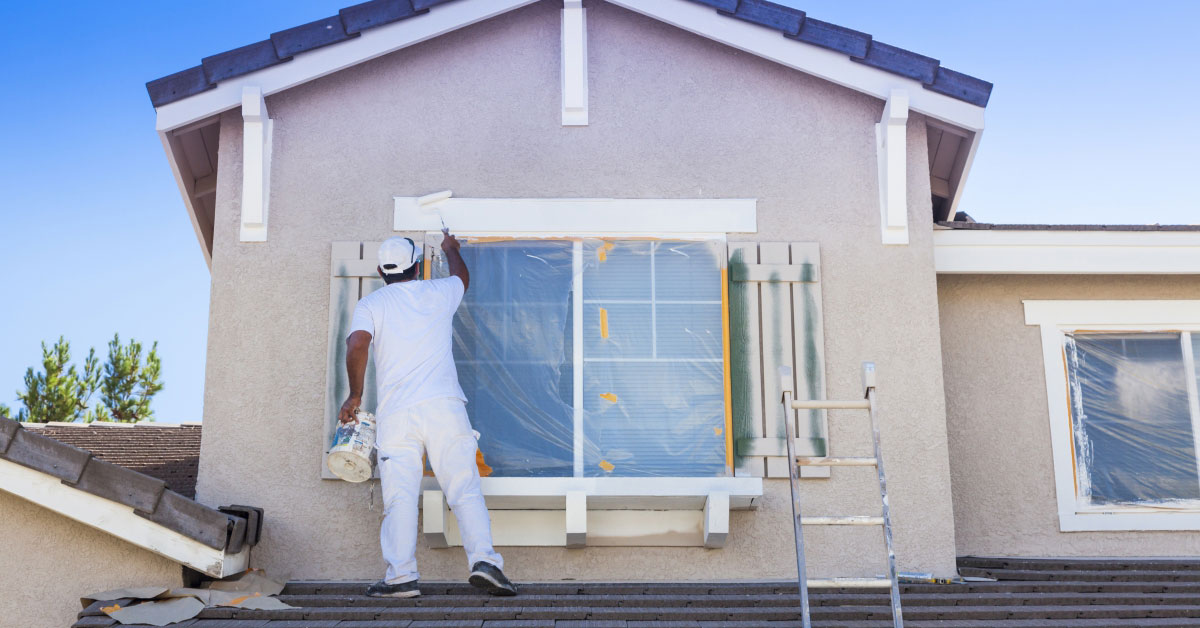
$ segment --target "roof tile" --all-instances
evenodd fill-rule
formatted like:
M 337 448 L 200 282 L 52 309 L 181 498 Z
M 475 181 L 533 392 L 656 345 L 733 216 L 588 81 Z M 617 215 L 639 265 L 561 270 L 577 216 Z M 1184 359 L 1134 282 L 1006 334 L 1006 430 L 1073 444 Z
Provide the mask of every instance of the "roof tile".
M 877 41 L 872 41 L 866 55 L 861 59 L 853 59 L 870 66 L 917 80 L 927 85 L 934 82 L 936 72 L 939 66 L 938 60 L 894 46 Z
M 166 485 L 163 481 L 124 467 L 113 464 L 93 457 L 87 465 L 75 488 L 129 506 L 146 513 L 153 513 Z
M 153 80 L 146 84 L 153 106 L 157 107 L 200 93 L 216 86 L 209 83 L 202 66 L 195 66 L 168 76 Z
M 409 0 L 370 0 L 370 1 L 344 8 L 339 11 L 346 33 L 351 34 L 357 33 L 367 29 L 404 19 L 425 12 L 415 10 Z
M 412 0 L 413 7 L 418 11 L 423 11 L 437 5 L 452 1 L 453 0 Z
M 764 0 L 741 0 L 735 12 L 721 11 L 721 13 L 783 32 L 788 35 L 794 35 L 798 34 L 805 19 L 805 12 Z
M 88 452 L 25 429 L 16 430 L 10 447 L 0 457 L 58 478 L 72 485 L 78 481 L 92 454 Z
M 215 549 L 224 549 L 227 545 L 229 532 L 232 527 L 230 516 L 188 499 L 170 490 L 164 492 L 154 513 L 150 514 L 136 512 L 137 515 L 171 529 Z
M 16 431 L 22 428 L 20 423 L 14 420 L 0 416 L 0 454 L 6 452 L 10 444 L 15 437 Z
M 939 93 L 982 107 L 987 105 L 993 85 L 989 82 L 955 71 L 939 66 L 934 82 L 925 86 L 930 90 Z
M 712 7 L 725 12 L 732 12 L 736 10 L 739 4 L 738 0 L 690 0 L 690 1 Z
M 289 60 L 290 58 L 280 58 L 277 54 L 274 44 L 268 39 L 202 59 L 202 67 L 209 83 L 215 83 L 230 78 L 242 75 Z
M 202 427 L 197 425 L 93 423 L 89 424 L 27 424 L 28 429 L 92 453 L 96 458 L 140 472 L 165 482 L 167 487 L 189 498 L 194 496 L 198 466 Z M 0 433 L 5 424 L 0 420 Z
M 270 39 L 274 45 L 276 53 L 279 57 L 290 57 L 296 54 L 346 40 L 358 34 L 350 35 L 346 33 L 340 15 L 335 15 L 271 34 Z
M 799 33 L 795 35 L 784 35 L 790 38 L 807 43 L 844 53 L 855 58 L 865 57 L 872 40 L 871 35 L 830 23 L 808 17 L 804 21 Z

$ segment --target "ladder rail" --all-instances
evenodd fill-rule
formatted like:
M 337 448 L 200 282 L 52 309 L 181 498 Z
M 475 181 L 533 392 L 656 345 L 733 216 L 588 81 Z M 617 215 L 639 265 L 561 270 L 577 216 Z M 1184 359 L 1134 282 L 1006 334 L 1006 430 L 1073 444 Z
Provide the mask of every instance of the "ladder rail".
M 890 593 L 894 628 L 902 628 L 903 624 L 900 595 L 890 516 L 890 506 L 887 491 L 886 475 L 882 458 L 880 428 L 874 378 L 874 364 L 864 363 L 864 380 L 869 380 L 870 386 L 866 388 L 866 397 L 870 404 L 869 409 L 876 462 L 875 467 L 878 476 L 882 506 L 883 529 L 888 561 L 888 575 L 891 582 Z
M 811 628 L 811 618 L 806 569 L 806 565 L 799 494 L 799 474 L 798 467 L 795 463 L 796 458 L 794 441 L 796 436 L 795 423 L 791 416 L 795 413 L 787 410 L 792 391 L 790 367 L 780 367 L 782 397 L 785 409 L 786 443 L 789 473 L 797 567 L 798 589 L 801 600 L 802 620 L 802 628 Z
M 802 621 L 803 628 L 811 628 L 811 614 L 808 592 L 810 584 L 807 574 L 802 525 L 882 525 L 888 564 L 888 578 L 841 578 L 812 580 L 810 585 L 824 588 L 838 585 L 834 583 L 854 583 L 859 586 L 889 588 L 894 628 L 904 628 L 890 517 L 890 506 L 886 488 L 886 475 L 883 464 L 876 392 L 874 363 L 864 362 L 862 368 L 864 399 L 847 401 L 835 400 L 798 401 L 793 398 L 792 369 L 786 366 L 780 366 L 780 390 L 785 413 L 786 439 L 797 563 L 797 580 L 801 599 Z M 850 517 L 802 517 L 799 493 L 799 467 L 818 461 L 838 462 L 838 466 L 875 466 L 882 505 L 881 517 L 856 516 Z M 818 457 L 796 458 L 794 442 L 796 429 L 794 411 L 801 409 L 864 409 L 869 412 L 874 450 L 874 458 Z

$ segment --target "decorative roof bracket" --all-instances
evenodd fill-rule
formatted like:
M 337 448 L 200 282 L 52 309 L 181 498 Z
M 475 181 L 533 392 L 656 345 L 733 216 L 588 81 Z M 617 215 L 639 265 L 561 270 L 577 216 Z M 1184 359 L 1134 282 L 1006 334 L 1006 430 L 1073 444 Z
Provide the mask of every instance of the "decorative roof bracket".
M 244 242 L 266 242 L 270 184 L 269 180 L 272 151 L 272 136 L 273 122 L 269 117 L 261 87 L 256 86 L 244 86 L 242 93 L 243 141 L 243 169 L 240 240 Z
M 882 242 L 886 245 L 908 245 L 907 188 L 906 137 L 909 112 L 908 91 L 894 88 L 890 93 L 880 121 L 876 126 L 876 143 L 878 162 Z

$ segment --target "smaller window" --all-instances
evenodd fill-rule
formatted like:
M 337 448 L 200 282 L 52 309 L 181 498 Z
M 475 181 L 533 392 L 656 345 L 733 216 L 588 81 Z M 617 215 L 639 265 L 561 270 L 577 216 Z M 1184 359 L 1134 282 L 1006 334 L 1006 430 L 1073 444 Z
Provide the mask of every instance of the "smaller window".
M 1069 384 L 1077 492 L 1080 508 L 1121 506 L 1200 507 L 1200 488 L 1195 443 L 1197 417 L 1192 414 L 1195 386 L 1188 386 L 1187 359 L 1195 355 L 1190 331 L 1182 333 L 1066 333 L 1064 342 Z

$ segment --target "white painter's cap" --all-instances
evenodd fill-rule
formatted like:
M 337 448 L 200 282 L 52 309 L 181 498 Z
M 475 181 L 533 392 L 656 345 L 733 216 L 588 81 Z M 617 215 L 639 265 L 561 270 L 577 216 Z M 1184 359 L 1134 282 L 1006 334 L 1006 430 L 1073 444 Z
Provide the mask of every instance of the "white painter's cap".
M 423 255 L 418 250 L 413 241 L 406 237 L 395 236 L 388 239 L 381 244 L 378 254 L 378 263 L 385 274 L 394 274 L 404 272 L 422 259 Z

